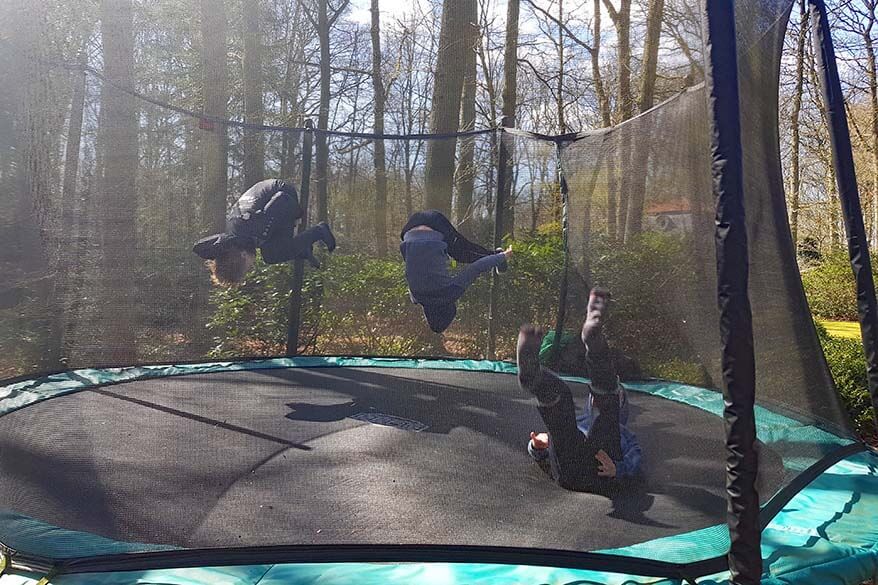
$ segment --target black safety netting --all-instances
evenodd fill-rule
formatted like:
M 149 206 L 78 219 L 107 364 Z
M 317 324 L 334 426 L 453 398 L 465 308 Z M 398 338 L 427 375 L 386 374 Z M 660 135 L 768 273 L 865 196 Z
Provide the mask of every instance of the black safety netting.
M 646 370 L 656 376 L 687 380 L 711 387 L 721 386 L 714 234 L 714 204 L 711 188 L 709 132 L 705 86 L 696 85 L 651 111 L 613 129 L 588 133 L 563 149 L 563 165 L 570 187 L 570 249 L 580 279 L 613 289 L 622 318 L 617 322 L 619 342 L 643 361 Z M 738 10 L 740 82 L 745 205 L 749 237 L 750 285 L 757 370 L 758 400 L 843 433 L 849 417 L 835 394 L 804 296 L 788 226 L 778 143 L 777 101 L 779 60 L 790 3 L 768 3 L 753 11 Z
M 132 52 L 133 63 L 109 62 L 93 54 L 78 62 L 76 46 L 40 47 L 30 40 L 36 28 L 2 29 L 0 111 L 0 337 L 0 379 L 71 369 L 285 356 L 391 356 L 513 360 L 519 325 L 532 322 L 577 339 L 590 287 L 605 286 L 613 297 L 608 334 L 625 382 L 645 384 L 631 394 L 631 427 L 643 445 L 645 478 L 630 498 L 597 505 L 551 483 L 526 453 L 527 434 L 542 425 L 538 413 L 512 376 L 472 372 L 354 369 L 222 373 L 143 381 L 63 396 L 6 414 L 0 420 L 0 510 L 122 541 L 192 547 L 283 544 L 382 543 L 494 544 L 584 550 L 626 546 L 723 524 L 726 510 L 722 420 L 716 406 L 722 384 L 708 109 L 703 77 L 700 7 L 674 4 L 675 33 L 691 51 L 660 65 L 679 74 L 659 83 L 659 105 L 622 123 L 555 139 L 500 127 L 453 136 L 371 136 L 350 83 L 328 131 L 315 130 L 316 100 L 296 111 L 296 99 L 267 83 L 263 105 L 281 105 L 256 128 L 200 115 L 206 107 L 193 79 L 171 87 L 150 72 L 179 62 L 151 62 L 131 48 L 160 40 L 149 22 L 134 21 L 139 29 L 104 40 L 103 51 Z M 791 0 L 737 3 L 744 164 L 761 448 L 760 486 L 762 503 L 821 457 L 850 437 L 848 418 L 834 391 L 806 303 L 788 227 L 778 146 L 778 70 Z M 302 261 L 267 266 L 260 257 L 240 286 L 212 286 L 204 261 L 191 252 L 194 241 L 223 229 L 225 212 L 250 185 L 263 178 L 281 178 L 294 185 L 307 209 L 304 227 L 326 220 L 338 239 L 334 254 L 316 244 L 317 269 Z M 460 299 L 453 325 L 442 335 L 429 331 L 421 308 L 410 299 L 399 249 L 401 229 L 411 212 L 440 206 L 464 235 L 488 248 L 514 246 L 509 271 L 482 276 Z M 412 132 L 425 126 L 431 112 L 388 109 L 386 125 Z M 561 369 L 573 346 L 559 342 L 547 359 Z M 234 92 L 227 108 L 239 113 L 247 100 Z M 666 548 L 637 553 L 664 560 Z M 577 384 L 574 392 L 580 407 L 587 389 Z M 710 533 L 721 546 L 728 534 Z M 505 174 L 509 192 L 497 186 Z

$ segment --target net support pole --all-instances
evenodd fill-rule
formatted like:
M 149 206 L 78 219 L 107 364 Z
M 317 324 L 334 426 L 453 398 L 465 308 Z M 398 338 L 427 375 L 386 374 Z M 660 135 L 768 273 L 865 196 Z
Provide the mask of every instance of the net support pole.
M 555 331 L 551 351 L 551 361 L 558 359 L 561 343 L 561 338 L 566 318 L 568 295 L 569 269 L 569 191 L 562 163 L 562 152 L 564 144 L 559 139 L 556 143 L 556 165 L 561 201 L 561 219 L 563 260 L 558 309 L 555 327 Z
M 752 318 L 748 294 L 749 264 L 744 202 L 740 111 L 734 7 L 734 0 L 706 0 L 703 21 L 706 85 L 708 93 L 708 113 L 711 131 L 711 168 L 716 208 L 716 227 L 717 293 L 720 322 L 724 392 L 724 417 L 726 433 L 726 452 L 727 520 L 730 534 L 729 567 L 733 585 L 758 585 L 762 576 L 758 494 L 755 486 L 758 464 L 754 413 L 755 393 L 755 365 Z
M 501 122 L 501 126 L 497 131 L 499 135 L 497 177 L 494 212 L 493 248 L 502 248 L 505 227 L 504 220 L 506 203 L 505 198 L 505 183 L 508 179 L 509 154 L 506 142 L 508 137 L 503 129 L 509 127 L 510 119 L 504 115 Z M 490 286 L 488 313 L 488 324 L 486 358 L 492 360 L 496 358 L 496 325 L 495 320 L 499 281 L 497 272 L 493 270 Z
M 293 276 L 288 311 L 288 321 L 286 351 L 287 356 L 297 356 L 301 320 L 302 292 L 304 277 L 304 259 L 298 258 L 293 261 Z M 302 173 L 299 197 L 303 215 L 296 233 L 302 233 L 308 226 L 312 155 L 313 151 L 313 122 L 309 118 L 305 123 L 305 129 L 303 133 L 302 158 Z
M 811 16 L 814 51 L 829 128 L 832 158 L 847 237 L 849 256 L 856 284 L 858 315 L 866 361 L 868 386 L 873 408 L 873 419 L 878 427 L 878 310 L 869 251 L 856 175 L 845 106 L 825 4 L 823 0 L 808 0 Z

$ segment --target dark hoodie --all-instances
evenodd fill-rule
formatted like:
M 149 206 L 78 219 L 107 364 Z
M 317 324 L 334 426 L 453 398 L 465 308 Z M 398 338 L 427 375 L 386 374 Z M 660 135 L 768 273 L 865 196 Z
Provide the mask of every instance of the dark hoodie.
M 239 197 L 228 213 L 225 233 L 211 235 L 196 242 L 192 251 L 204 259 L 213 259 L 223 254 L 232 247 L 255 252 L 256 248 L 261 247 L 276 234 L 283 233 L 292 234 L 295 223 L 303 215 L 295 188 L 279 179 L 268 179 L 255 184 Z

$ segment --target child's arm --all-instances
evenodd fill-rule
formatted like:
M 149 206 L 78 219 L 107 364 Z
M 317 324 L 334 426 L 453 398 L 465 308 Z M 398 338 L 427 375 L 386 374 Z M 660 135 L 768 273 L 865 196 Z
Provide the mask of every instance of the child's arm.
M 621 431 L 623 454 L 622 460 L 616 462 L 616 477 L 632 477 L 640 473 L 642 454 L 640 445 L 635 435 L 629 430 L 623 427 Z

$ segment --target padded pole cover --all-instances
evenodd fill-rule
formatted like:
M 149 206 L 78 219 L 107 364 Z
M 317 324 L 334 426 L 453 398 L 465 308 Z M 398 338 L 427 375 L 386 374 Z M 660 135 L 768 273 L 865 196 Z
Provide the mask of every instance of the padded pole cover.
M 856 283 L 858 313 L 867 366 L 867 376 L 874 416 L 878 417 L 878 312 L 867 239 L 855 171 L 845 107 L 824 0 L 809 0 L 813 25 L 813 43 L 830 133 L 832 157 L 845 224 L 850 259 Z
M 732 0 L 706 0 L 704 17 L 705 71 L 709 102 L 708 107 L 711 130 L 711 152 L 713 187 L 716 204 L 716 231 L 715 235 L 724 391 L 724 416 L 726 429 L 728 520 L 730 536 L 729 566 L 732 584 L 751 585 L 760 583 L 762 568 L 760 542 L 759 501 L 755 483 L 758 465 L 754 412 L 755 390 L 755 365 L 751 308 L 748 297 L 749 262 L 744 205 L 741 134 L 734 8 Z
M 304 279 L 304 259 L 298 258 L 293 261 L 293 279 L 288 308 L 286 356 L 297 356 L 298 348 L 298 342 L 301 325 L 302 290 Z M 308 209 L 310 194 L 311 168 L 313 145 L 313 121 L 308 118 L 305 122 L 305 131 L 303 135 L 302 160 L 302 174 L 299 204 L 302 210 L 303 216 L 296 233 L 301 233 L 308 228 Z

